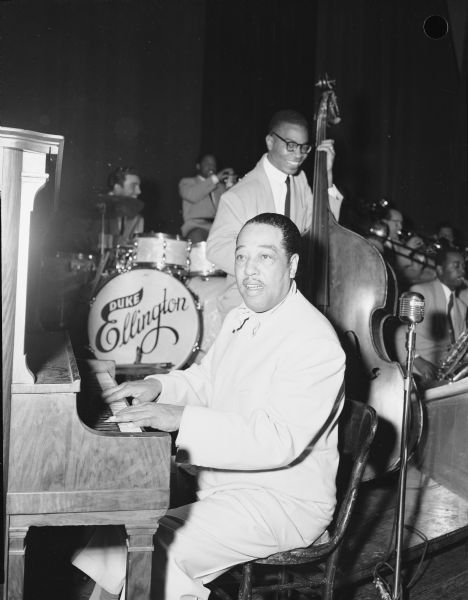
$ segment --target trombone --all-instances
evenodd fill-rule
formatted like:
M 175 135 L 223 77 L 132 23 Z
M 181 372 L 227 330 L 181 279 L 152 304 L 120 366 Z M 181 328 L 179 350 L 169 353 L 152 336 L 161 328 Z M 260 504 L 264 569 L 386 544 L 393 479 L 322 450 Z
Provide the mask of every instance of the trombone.
M 389 237 L 388 226 L 384 221 L 378 220 L 372 224 L 369 230 L 370 234 L 380 239 L 385 246 L 390 247 L 396 255 L 418 263 L 435 270 L 435 265 L 434 258 L 438 251 L 443 247 L 443 243 L 415 232 L 407 231 L 406 232 L 400 231 L 398 240 Z M 422 242 L 417 246 L 411 246 L 408 242 L 415 237 L 419 238 Z

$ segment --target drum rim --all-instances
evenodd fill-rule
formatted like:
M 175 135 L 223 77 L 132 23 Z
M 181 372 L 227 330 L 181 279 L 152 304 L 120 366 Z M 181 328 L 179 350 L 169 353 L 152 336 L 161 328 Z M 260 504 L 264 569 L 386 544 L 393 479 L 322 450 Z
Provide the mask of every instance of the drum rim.
M 223 271 L 219 269 L 213 269 L 215 270 L 205 271 L 193 271 L 189 270 L 189 278 L 193 276 L 193 277 L 197 276 L 204 277 L 223 277 L 227 275 L 226 272 Z
M 198 241 L 200 242 L 192 243 L 191 241 L 191 248 L 202 246 L 205 246 L 206 248 L 207 242 L 208 241 Z
M 140 233 L 135 233 L 132 239 L 136 239 L 140 237 L 147 238 L 172 239 L 178 241 L 183 241 L 187 243 L 187 241 L 183 239 L 180 235 L 176 234 L 167 234 L 163 232 L 144 232 Z
M 91 312 L 91 308 L 95 301 L 100 291 L 109 283 L 117 277 L 123 276 L 135 271 L 145 271 L 154 272 L 165 275 L 173 279 L 183 287 L 189 294 L 193 302 L 197 318 L 197 330 L 194 343 L 188 352 L 184 360 L 173 366 L 169 371 L 185 368 L 191 365 L 194 361 L 201 348 L 201 342 L 203 338 L 203 324 L 202 311 L 198 297 L 195 293 L 178 278 L 165 271 L 157 269 L 150 269 L 146 267 L 135 267 L 128 271 L 113 274 L 110 278 L 97 288 L 93 297 L 89 302 L 89 308 L 88 317 L 86 325 L 87 329 L 88 347 L 91 352 L 96 359 L 100 360 L 96 354 L 94 347 L 91 345 L 89 333 L 89 321 Z M 138 364 L 153 364 L 142 362 Z M 115 361 L 116 367 L 120 365 Z M 111 357 L 107 360 L 113 360 Z
M 171 268 L 178 269 L 188 273 L 188 266 L 184 267 L 177 263 L 160 262 L 160 263 L 156 262 L 152 262 L 134 261 L 133 263 L 136 267 L 141 269 L 145 268 L 151 270 L 157 270 L 163 272 L 168 272 L 164 269 Z M 162 268 L 157 265 L 162 265 Z M 172 273 L 167 273 L 170 275 Z

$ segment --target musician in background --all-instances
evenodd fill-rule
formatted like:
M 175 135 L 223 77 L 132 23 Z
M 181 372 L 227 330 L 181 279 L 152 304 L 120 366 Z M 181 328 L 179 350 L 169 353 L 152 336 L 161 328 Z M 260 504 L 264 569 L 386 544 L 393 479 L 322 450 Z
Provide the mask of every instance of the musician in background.
M 197 243 L 206 240 L 217 210 L 221 196 L 235 181 L 236 177 L 232 168 L 225 168 L 218 172 L 217 159 L 213 154 L 203 154 L 196 165 L 196 176 L 183 178 L 179 183 L 179 194 L 182 200 L 183 223 L 181 231 L 183 237 L 191 239 L 192 243 Z
M 298 263 L 301 240 L 297 227 L 282 214 L 260 214 L 246 223 L 238 235 L 235 253 L 235 273 L 243 303 L 227 316 L 217 339 L 200 365 L 135 382 L 126 382 L 105 393 L 108 403 L 132 395 L 135 405 L 118 413 L 117 420 L 177 432 L 178 462 L 188 462 L 200 467 L 198 501 L 172 510 L 161 520 L 155 539 L 154 564 L 154 597 L 159 599 L 208 598 L 209 590 L 204 586 L 231 566 L 280 551 L 308 545 L 323 535 L 333 515 L 335 504 L 335 481 L 338 459 L 336 420 L 341 409 L 345 357 L 333 328 L 324 316 L 308 302 L 296 288 L 294 280 Z M 92 545 L 75 558 L 74 563 L 110 592 L 118 593 L 126 576 L 126 545 L 100 551 Z
M 465 262 L 461 253 L 455 249 L 443 248 L 436 254 L 436 280 L 411 286 L 409 290 L 422 294 L 425 299 L 425 309 L 424 320 L 418 325 L 416 339 L 414 366 L 416 372 L 421 378 L 424 386 L 428 387 L 436 380 L 438 367 L 446 356 L 450 347 L 454 343 L 465 328 L 467 307 L 458 297 L 458 291 L 464 283 L 465 271 Z M 404 364 L 406 359 L 405 348 L 405 332 L 403 327 L 398 330 L 397 345 L 399 361 Z
M 423 238 L 417 234 L 410 234 L 402 246 L 397 251 L 396 261 L 397 275 L 400 286 L 400 291 L 406 291 L 411 285 L 434 280 L 436 276 L 434 259 L 432 255 L 429 251 Z
M 391 242 L 399 242 L 403 228 L 403 216 L 401 212 L 395 208 L 387 207 L 384 211 L 380 218 L 388 227 L 388 240 L 391 244 Z
M 142 232 L 144 225 L 143 217 L 139 214 L 142 210 L 144 205 L 138 198 L 141 192 L 141 184 L 140 177 L 135 169 L 131 167 L 118 167 L 109 174 L 107 182 L 109 191 L 100 194 L 81 204 L 71 205 L 64 203 L 54 215 L 51 222 L 48 236 L 50 240 L 48 249 L 49 254 L 59 251 L 98 255 L 101 247 L 110 248 L 129 240 L 132 234 Z
M 136 169 L 132 167 L 125 167 L 119 166 L 110 173 L 107 180 L 108 190 L 107 197 L 101 196 L 97 204 L 98 209 L 104 217 L 104 235 L 106 236 L 105 247 L 114 248 L 119 244 L 129 244 L 133 235 L 144 232 L 144 220 L 141 214 L 144 205 L 142 201 L 138 199 L 141 193 L 141 179 Z
M 397 279 L 399 292 L 408 290 L 411 285 L 421 283 L 435 279 L 435 265 L 432 257 L 428 255 L 427 249 L 424 240 L 420 235 L 412 233 L 404 238 L 403 233 L 404 218 L 401 212 L 395 208 L 389 206 L 385 210 L 380 220 L 388 226 L 388 236 L 384 246 L 384 256 L 394 271 Z
M 306 118 L 295 110 L 281 110 L 274 114 L 269 124 L 266 139 L 267 153 L 263 155 L 253 170 L 222 196 L 216 216 L 207 241 L 207 254 L 210 261 L 227 274 L 225 291 L 219 301 L 220 312 L 224 315 L 241 301 L 234 279 L 234 251 L 236 238 L 243 224 L 255 215 L 265 212 L 273 212 L 290 217 L 303 235 L 310 227 L 312 222 L 313 199 L 311 188 L 301 167 L 312 149 L 309 137 L 309 127 Z M 330 208 L 336 219 L 338 219 L 343 197 L 333 183 L 333 165 L 335 153 L 333 140 L 324 140 L 316 150 L 327 152 L 327 171 Z
M 456 239 L 455 231 L 452 225 L 448 221 L 438 223 L 436 227 L 435 238 L 437 241 L 445 245 L 453 247 L 459 247 Z

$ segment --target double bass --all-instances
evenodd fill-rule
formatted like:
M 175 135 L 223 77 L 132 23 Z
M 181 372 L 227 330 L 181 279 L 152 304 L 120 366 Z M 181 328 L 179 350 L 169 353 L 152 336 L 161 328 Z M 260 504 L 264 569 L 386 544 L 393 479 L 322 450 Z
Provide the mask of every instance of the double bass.
M 326 152 L 315 150 L 313 187 L 314 207 L 311 224 L 307 236 L 306 264 L 303 291 L 309 299 L 333 324 L 346 354 L 346 366 L 345 381 L 347 397 L 367 402 L 375 409 L 379 417 L 378 430 L 371 453 L 365 479 L 370 479 L 387 471 L 396 469 L 399 465 L 402 422 L 404 403 L 404 380 L 401 366 L 390 359 L 384 344 L 383 331 L 386 320 L 395 314 L 397 305 L 397 287 L 395 274 L 374 246 L 358 234 L 340 225 L 329 210 Z M 322 91 L 316 117 L 316 149 L 326 137 L 327 126 L 339 123 L 340 117 L 332 81 L 326 78 L 317 84 Z M 412 437 L 419 436 L 418 428 L 413 428 Z

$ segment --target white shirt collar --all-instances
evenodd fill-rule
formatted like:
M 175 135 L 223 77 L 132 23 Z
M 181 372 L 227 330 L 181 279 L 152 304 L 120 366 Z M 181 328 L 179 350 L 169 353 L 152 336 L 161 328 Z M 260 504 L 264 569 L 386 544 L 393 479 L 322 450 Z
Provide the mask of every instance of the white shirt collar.
M 446 300 L 447 305 L 448 305 L 451 293 L 452 293 L 452 290 L 447 286 L 439 280 L 440 283 L 442 287 Z
M 290 288 L 286 296 L 274 307 L 262 313 L 258 313 L 247 307 L 245 303 L 242 303 L 238 308 L 237 323 L 232 332 L 233 334 L 243 328 L 248 320 L 251 331 L 253 337 L 256 334 L 262 323 L 280 308 L 286 300 L 297 292 L 297 286 L 295 280 L 292 280 Z
M 276 181 L 280 183 L 284 183 L 288 175 L 283 172 L 273 165 L 268 158 L 268 154 L 265 154 L 263 158 L 263 165 L 265 169 L 268 178 Z

